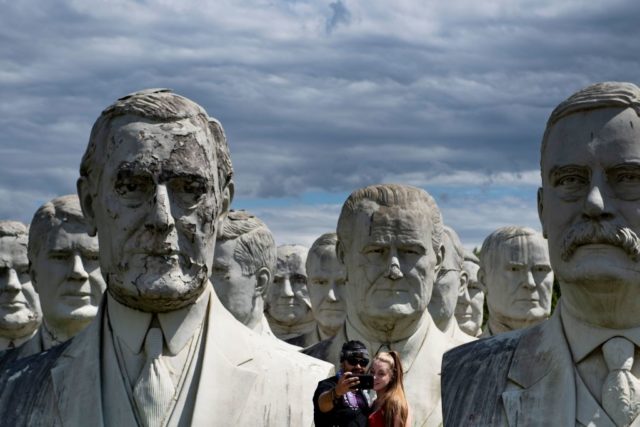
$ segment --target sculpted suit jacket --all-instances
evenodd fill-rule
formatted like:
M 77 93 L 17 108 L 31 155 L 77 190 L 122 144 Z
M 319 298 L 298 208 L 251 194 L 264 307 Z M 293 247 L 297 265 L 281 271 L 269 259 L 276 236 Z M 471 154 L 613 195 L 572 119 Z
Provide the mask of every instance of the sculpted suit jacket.
M 441 425 L 442 421 L 440 390 L 440 372 L 442 356 L 446 351 L 460 343 L 443 334 L 436 326 L 430 318 L 429 320 L 428 331 L 414 356 L 413 361 L 408 369 L 405 362 L 404 388 L 406 396 L 410 406 L 414 426 L 424 426 L 429 427 Z M 366 340 L 357 336 L 347 336 L 346 328 L 342 328 L 335 337 L 322 341 L 304 350 L 303 352 L 339 366 L 339 357 L 342 345 L 349 340 L 356 339 L 360 340 L 366 344 Z M 375 354 L 377 348 L 369 348 L 371 357 Z M 402 351 L 399 352 L 405 356 Z
M 207 320 L 207 330 L 201 345 L 205 347 L 192 420 L 193 426 L 218 425 L 241 426 L 311 426 L 313 421 L 312 398 L 317 382 L 334 374 L 332 366 L 274 344 L 250 330 L 236 320 L 221 304 L 212 291 Z M 109 396 L 102 396 L 101 373 L 101 332 L 104 319 L 104 305 L 95 321 L 73 339 L 42 353 L 15 362 L 0 378 L 0 419 L 4 425 L 21 426 L 103 426 L 103 401 L 108 405 Z
M 577 389 L 575 369 L 568 343 L 564 336 L 559 307 L 550 319 L 530 328 L 511 332 L 469 343 L 451 350 L 444 355 L 442 371 L 442 391 L 444 426 L 547 426 L 608 425 L 605 420 L 598 419 L 598 412 L 592 407 L 584 406 L 582 411 L 576 412 Z

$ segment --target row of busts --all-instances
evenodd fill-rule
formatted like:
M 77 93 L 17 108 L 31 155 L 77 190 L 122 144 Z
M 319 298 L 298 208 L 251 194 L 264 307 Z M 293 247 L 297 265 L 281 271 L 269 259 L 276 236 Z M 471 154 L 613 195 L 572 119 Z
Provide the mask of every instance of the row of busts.
M 309 249 L 300 245 L 284 245 L 277 247 L 269 228 L 257 217 L 245 211 L 231 211 L 219 232 L 212 275 L 212 283 L 223 304 L 240 322 L 262 334 L 272 335 L 295 346 L 307 347 L 335 335 L 344 325 L 346 311 L 344 287 L 347 281 L 345 268 L 338 259 L 336 249 L 337 233 L 326 233 L 318 238 Z M 26 226 L 16 221 L 0 221 L 0 250 L 5 262 L 0 324 L 0 342 L 3 349 L 15 347 L 32 338 L 38 343 L 32 349 L 46 349 L 71 337 L 84 328 L 95 315 L 105 284 L 99 270 L 97 238 L 88 236 L 77 197 L 70 195 L 53 199 L 37 211 L 31 224 L 31 238 Z M 536 231 L 523 227 L 502 227 L 487 237 L 482 247 L 480 259 L 464 249 L 455 231 L 445 226 L 445 257 L 437 277 L 428 310 L 439 329 L 462 342 L 467 342 L 469 337 L 485 337 L 532 325 L 545 319 L 550 315 L 553 279 L 545 240 Z M 482 330 L 485 295 L 490 319 Z
M 223 304 L 241 322 L 260 333 L 271 335 L 296 346 L 307 347 L 334 336 L 345 325 L 347 294 L 344 290 L 347 280 L 345 267 L 337 257 L 337 233 L 324 233 L 308 249 L 301 245 L 282 245 L 276 248 L 274 239 L 268 227 L 257 217 L 246 211 L 231 211 L 218 237 L 213 268 L 212 283 Z M 487 237 L 482 247 L 480 260 L 474 253 L 465 250 L 456 232 L 450 227 L 444 227 L 444 260 L 438 272 L 428 308 L 430 314 L 439 329 L 462 343 L 473 337 L 485 337 L 534 325 L 550 316 L 553 280 L 546 240 L 537 231 L 525 227 L 509 226 L 500 228 Z M 489 316 L 483 330 L 485 294 Z

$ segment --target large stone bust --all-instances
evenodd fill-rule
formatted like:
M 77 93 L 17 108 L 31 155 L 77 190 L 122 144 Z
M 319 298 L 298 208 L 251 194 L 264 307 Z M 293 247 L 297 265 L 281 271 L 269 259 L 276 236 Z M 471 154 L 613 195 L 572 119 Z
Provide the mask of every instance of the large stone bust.
M 18 221 L 0 221 L 0 350 L 16 347 L 31 338 L 37 330 L 41 320 L 41 314 L 38 296 L 32 285 L 29 274 L 29 263 L 27 255 L 28 227 Z
M 313 340 L 310 344 L 335 336 L 339 329 L 343 327 L 346 316 L 346 307 L 344 294 L 346 279 L 346 271 L 343 264 L 338 261 L 336 251 L 337 233 L 325 233 L 315 240 L 309 250 L 306 262 L 306 271 L 308 275 L 308 286 L 313 314 L 317 325 L 317 330 Z
M 466 290 L 459 295 L 455 311 L 455 315 L 461 330 L 467 334 L 476 337 L 480 335 L 483 322 L 485 294 L 484 286 L 478 280 L 479 260 L 476 255 L 469 251 L 465 251 L 463 269 L 466 273 L 468 278 L 468 282 Z
M 497 229 L 484 240 L 480 254 L 480 266 L 478 277 L 486 292 L 485 296 L 488 309 L 488 318 L 483 337 L 489 336 L 534 325 L 548 318 L 551 312 L 551 300 L 554 277 L 551 267 L 547 242 L 541 234 L 530 228 L 517 226 L 508 226 Z
M 438 426 L 441 422 L 440 399 L 440 366 L 442 354 L 448 349 L 456 345 L 455 341 L 441 332 L 434 323 L 427 309 L 431 296 L 434 282 L 442 263 L 444 253 L 442 241 L 443 230 L 441 214 L 433 198 L 421 189 L 403 185 L 385 184 L 362 188 L 353 192 L 344 204 L 338 222 L 338 257 L 345 266 L 347 275 L 346 294 L 347 317 L 344 329 L 333 338 L 319 343 L 304 351 L 338 365 L 340 349 L 344 342 L 355 339 L 364 342 L 372 356 L 381 351 L 397 350 L 402 357 L 405 391 L 416 425 Z
M 32 282 L 39 295 L 43 314 L 43 321 L 39 334 L 34 338 L 33 348 L 41 351 L 63 342 L 74 336 L 86 327 L 95 317 L 106 285 L 100 271 L 98 259 L 98 239 L 88 235 L 88 225 L 82 213 L 77 194 L 55 198 L 41 206 L 35 213 L 31 223 L 28 250 Z
M 638 352 L 640 321 L 640 212 L 638 208 L 640 193 L 640 88 L 630 83 L 607 82 L 586 87 L 562 102 L 551 114 L 543 137 L 541 153 L 542 186 L 538 193 L 538 208 L 544 235 L 548 238 L 550 261 L 561 290 L 560 302 L 551 318 L 533 327 L 504 334 L 462 346 L 445 354 L 443 362 L 443 408 L 446 425 L 584 425 L 613 426 L 638 424 Z
M 277 247 L 277 263 L 273 283 L 268 292 L 266 316 L 273 333 L 280 339 L 294 345 L 305 347 L 313 342 L 312 334 L 315 329 L 315 325 L 307 283 L 306 261 L 309 248 L 295 244 L 288 244 Z
M 94 126 L 81 166 L 77 187 L 83 213 L 90 226 L 90 235 L 98 234 L 100 267 L 108 288 L 96 321 L 68 342 L 32 357 L 19 360 L 0 377 L 0 419 L 10 425 L 209 425 L 311 425 L 312 418 L 311 396 L 317 382 L 330 374 L 331 367 L 280 346 L 245 327 L 224 308 L 213 291 L 209 278 L 213 262 L 217 229 L 225 217 L 233 194 L 232 169 L 225 136 L 220 124 L 209 117 L 201 106 L 168 90 L 143 90 L 120 99 L 101 113 Z
M 458 235 L 452 228 L 445 226 L 443 235 L 444 259 L 435 282 L 428 309 L 436 325 L 440 330 L 460 343 L 469 342 L 475 338 L 463 332 L 459 327 L 455 314 L 458 297 L 461 293 L 466 293 L 469 280 L 467 272 L 463 269 L 464 257 L 464 249 Z
M 258 333 L 268 335 L 272 335 L 264 315 L 264 300 L 272 280 L 276 265 L 276 245 L 270 230 L 261 220 L 254 215 L 246 211 L 237 211 L 231 210 L 219 230 L 216 246 L 212 276 L 211 276 L 214 288 L 223 305 L 233 314 L 235 318 Z

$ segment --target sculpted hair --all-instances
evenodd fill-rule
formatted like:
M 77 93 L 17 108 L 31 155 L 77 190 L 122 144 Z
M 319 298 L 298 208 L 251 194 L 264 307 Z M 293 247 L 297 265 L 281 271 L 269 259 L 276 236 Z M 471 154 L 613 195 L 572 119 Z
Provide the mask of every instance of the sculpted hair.
M 132 115 L 158 123 L 165 123 L 188 119 L 198 126 L 206 129 L 210 136 L 212 153 L 216 153 L 217 159 L 218 188 L 215 189 L 217 198 L 231 179 L 233 172 L 225 134 L 220 123 L 216 120 L 208 117 L 204 109 L 192 101 L 175 93 L 168 89 L 147 89 L 122 97 L 103 111 L 96 121 L 92 129 L 88 145 L 81 162 L 80 169 L 80 176 L 88 179 L 92 187 L 99 182 L 102 171 L 102 166 L 115 142 L 110 134 L 112 121 L 119 116 Z
M 18 237 L 29 234 L 29 227 L 26 225 L 18 221 L 8 220 L 0 220 L 0 237 Z
M 481 268 L 485 271 L 491 271 L 491 267 L 494 263 L 495 258 L 498 252 L 502 249 L 505 242 L 516 237 L 537 236 L 543 239 L 542 234 L 528 227 L 518 226 L 506 226 L 497 229 L 488 236 L 485 239 L 482 245 L 479 258 Z
M 541 150 L 541 159 L 546 147 L 549 134 L 552 127 L 555 124 L 561 119 L 571 114 L 584 111 L 607 108 L 632 108 L 640 117 L 640 88 L 634 84 L 625 82 L 603 82 L 588 86 L 578 91 L 562 102 L 555 108 L 548 119 L 542 141 Z
M 445 253 L 445 258 L 452 259 L 455 264 L 456 268 L 462 269 L 463 264 L 464 260 L 464 248 L 456 232 L 452 228 L 448 226 L 443 226 L 444 235 L 443 233 L 443 239 L 448 239 L 454 249 L 454 254 L 449 254 Z M 440 275 L 445 273 L 446 269 L 441 269 L 438 274 Z
M 372 213 L 378 210 L 380 206 L 399 206 L 403 207 L 420 206 L 426 207 L 431 220 L 432 230 L 431 236 L 433 249 L 437 254 L 442 243 L 443 224 L 440 211 L 435 201 L 426 191 L 412 186 L 393 184 L 380 184 L 359 189 L 353 192 L 344 203 L 338 221 L 337 231 L 338 241 L 348 249 L 351 243 L 348 237 L 353 227 L 353 221 L 358 212 Z
M 28 257 L 31 262 L 37 257 L 50 232 L 66 223 L 73 222 L 87 227 L 87 223 L 83 215 L 77 195 L 73 194 L 55 198 L 41 206 L 35 213 L 32 220 L 30 228 L 31 232 L 29 236 L 28 245 Z
M 464 256 L 464 261 L 466 261 L 474 263 L 478 265 L 479 265 L 480 262 L 478 258 L 473 252 L 466 250 L 465 249 Z
M 228 214 L 219 231 L 217 239 L 220 242 L 237 239 L 236 247 L 233 255 L 235 260 L 240 264 L 243 274 L 248 276 L 257 272 L 260 268 L 264 267 L 268 268 L 272 277 L 275 273 L 277 253 L 276 252 L 276 245 L 272 234 L 268 227 L 258 218 L 250 213 L 242 210 L 238 211 L 231 210 Z
M 325 233 L 315 240 L 310 248 L 307 256 L 306 265 L 306 270 L 309 271 L 309 266 L 310 260 L 314 257 L 320 258 L 324 252 L 332 252 L 335 256 L 336 250 L 337 238 L 337 234 L 332 232 L 333 233 Z
M 378 353 L 374 358 L 374 362 L 377 361 L 388 364 L 390 368 L 392 377 L 390 382 L 387 386 L 387 390 L 384 396 L 381 406 L 384 410 L 385 426 L 406 425 L 408 414 L 408 405 L 404 391 L 403 380 L 403 370 L 401 361 L 399 355 L 396 351 Z

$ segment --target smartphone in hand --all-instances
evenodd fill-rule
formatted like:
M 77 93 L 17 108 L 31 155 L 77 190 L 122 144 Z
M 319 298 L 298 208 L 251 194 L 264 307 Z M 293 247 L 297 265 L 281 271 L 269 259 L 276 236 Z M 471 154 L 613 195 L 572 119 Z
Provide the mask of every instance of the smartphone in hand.
M 372 389 L 373 387 L 373 376 L 371 375 L 354 375 L 359 379 L 360 383 L 356 386 L 357 389 L 361 389 L 363 390 L 368 389 Z

